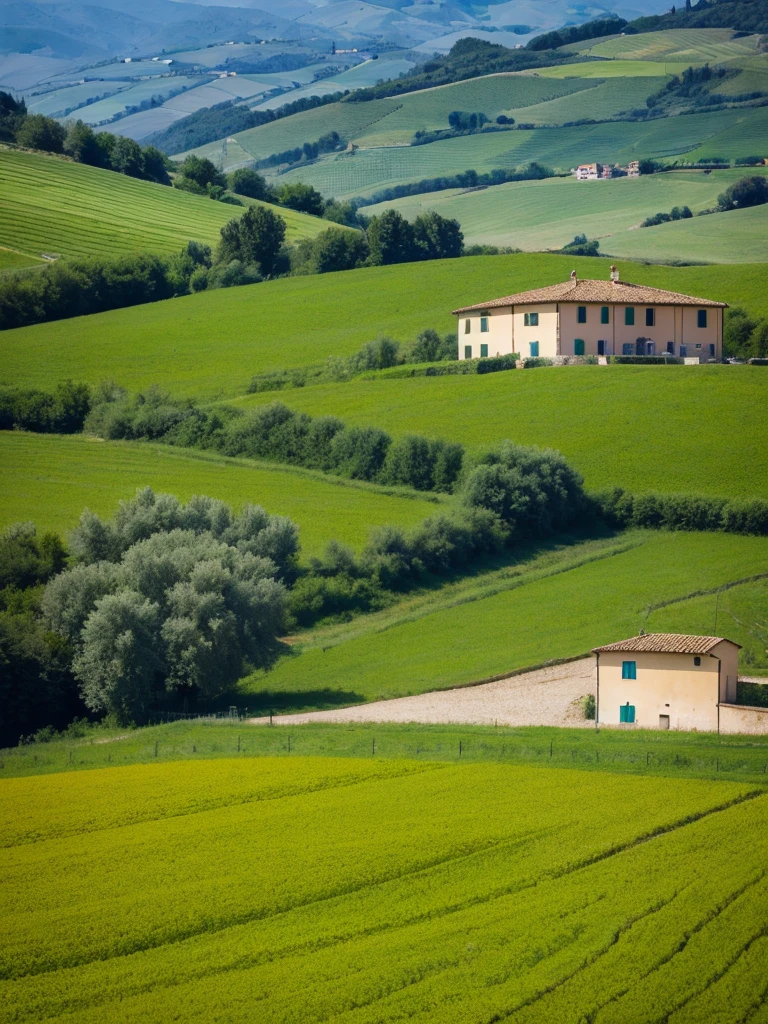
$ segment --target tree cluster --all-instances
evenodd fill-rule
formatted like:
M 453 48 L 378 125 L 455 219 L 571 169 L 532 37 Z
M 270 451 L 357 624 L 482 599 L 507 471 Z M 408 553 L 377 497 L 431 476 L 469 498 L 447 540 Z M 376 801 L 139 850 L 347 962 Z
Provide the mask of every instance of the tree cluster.
M 321 136 L 316 142 L 306 142 L 299 146 L 288 150 L 273 154 L 257 161 L 255 166 L 260 169 L 287 164 L 292 165 L 316 160 L 320 155 L 344 149 L 347 143 L 336 131 L 331 131 Z
M 732 499 L 685 495 L 630 494 L 619 487 L 610 491 L 595 495 L 593 499 L 598 513 L 608 525 L 620 529 L 633 527 L 670 530 L 720 532 L 764 535 L 768 533 L 768 501 L 761 499 Z
M 646 227 L 655 226 L 660 224 L 683 219 L 688 219 L 693 217 L 692 211 L 687 205 L 682 207 L 678 206 L 673 207 L 669 213 L 660 212 L 647 218 L 641 223 L 641 227 Z
M 374 205 L 414 195 L 458 188 L 474 188 L 481 186 L 499 185 L 507 182 L 525 180 L 540 180 L 554 176 L 555 172 L 550 168 L 536 162 L 532 162 L 525 166 L 514 170 L 496 169 L 486 173 L 479 173 L 474 170 L 470 170 L 453 175 L 421 180 L 380 190 L 367 197 L 357 197 L 350 201 L 356 209 L 369 205 Z
M 32 389 L 0 388 L 0 430 L 20 429 L 43 433 L 75 433 L 81 431 L 91 403 L 90 389 L 84 384 L 74 384 L 71 380 L 58 384 L 53 393 Z
M 745 359 L 752 358 L 765 359 L 768 355 L 768 318 L 758 319 L 752 316 L 741 307 L 732 307 L 726 311 L 724 327 L 724 341 L 723 348 L 725 356 Z
M 620 33 L 628 23 L 625 19 L 616 16 L 612 16 L 607 18 L 594 20 L 577 26 L 569 26 L 537 36 L 527 44 L 527 49 L 535 51 L 550 50 L 595 38 Z
M 725 211 L 750 207 L 764 204 L 768 202 L 768 179 L 760 174 L 755 176 L 744 177 L 730 186 L 718 197 L 717 206 L 720 211 Z

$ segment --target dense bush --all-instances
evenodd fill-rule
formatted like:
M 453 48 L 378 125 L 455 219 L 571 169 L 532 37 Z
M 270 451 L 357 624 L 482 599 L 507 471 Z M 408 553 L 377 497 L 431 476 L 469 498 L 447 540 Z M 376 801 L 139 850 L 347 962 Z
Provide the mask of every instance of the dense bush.
M 315 274 L 347 270 L 362 266 L 368 258 L 370 252 L 366 238 L 363 233 L 337 227 L 324 230 L 314 238 L 300 241 L 292 254 L 291 261 L 292 271 L 301 274 Z
M 58 385 L 53 393 L 25 389 L 0 388 L 0 430 L 20 429 L 45 433 L 73 433 L 81 431 L 91 404 L 91 395 L 87 385 L 67 381 Z
M 768 181 L 762 174 L 743 178 L 731 185 L 717 198 L 718 208 L 723 211 L 760 205 L 768 202 Z
M 594 496 L 595 507 L 606 523 L 615 528 L 641 527 L 658 529 L 716 531 L 744 534 L 768 535 L 768 501 L 680 495 L 658 495 L 654 494 L 634 495 L 619 488 Z
M 591 39 L 618 33 L 628 24 L 626 20 L 617 16 L 612 16 L 607 18 L 590 21 L 578 26 L 568 26 L 555 31 L 548 32 L 534 38 L 527 45 L 528 49 L 537 51 L 553 49 Z
M 444 218 L 433 211 L 420 215 L 411 224 L 396 211 L 389 209 L 379 216 L 372 218 L 367 227 L 367 237 L 370 250 L 370 262 L 374 265 L 386 265 L 420 260 L 459 257 L 463 248 L 463 236 L 458 221 Z
M 276 635 L 284 628 L 286 591 L 280 578 L 292 573 L 298 544 L 296 527 L 288 520 L 270 516 L 257 506 L 248 506 L 236 517 L 224 503 L 196 496 L 184 507 L 172 495 L 156 495 L 147 487 L 131 502 L 122 502 L 117 516 L 109 523 L 86 511 L 71 541 L 80 563 L 51 580 L 41 604 L 47 626 L 73 650 L 72 669 L 87 708 L 95 712 L 111 712 L 123 721 L 142 720 L 164 691 L 214 697 L 236 682 L 246 668 L 268 666 L 277 655 Z
M 655 226 L 660 224 L 683 219 L 688 219 L 693 217 L 692 212 L 688 206 L 676 206 L 668 213 L 660 212 L 647 218 L 641 223 L 641 227 L 646 227 Z

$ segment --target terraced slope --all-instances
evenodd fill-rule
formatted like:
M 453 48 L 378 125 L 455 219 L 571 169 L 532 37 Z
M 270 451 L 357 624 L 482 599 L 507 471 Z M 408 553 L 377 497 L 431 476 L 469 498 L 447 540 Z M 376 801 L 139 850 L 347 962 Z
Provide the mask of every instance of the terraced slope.
M 673 29 L 587 41 L 566 47 L 568 51 L 603 58 L 654 61 L 686 61 L 690 64 L 709 62 L 714 64 L 756 53 L 759 47 L 758 36 L 737 36 L 732 29 L 709 29 Z
M 272 514 L 286 515 L 299 525 L 303 559 L 320 553 L 332 538 L 360 550 L 375 526 L 392 523 L 408 528 L 434 513 L 439 505 L 407 490 L 380 488 L 301 470 L 161 446 L 119 442 L 103 442 L 78 435 L 61 436 L 0 432 L 0 472 L 4 484 L 0 501 L 0 531 L 11 523 L 33 519 L 40 530 L 53 530 L 63 535 L 75 527 L 85 506 L 100 515 L 111 516 L 120 500 L 132 498 L 137 488 L 150 485 L 157 491 L 172 493 L 185 501 L 194 494 L 204 494 L 221 499 L 238 509 L 245 503 L 261 504 Z
M 637 776 L 532 766 L 380 760 L 368 758 L 281 757 L 130 766 L 1 781 L 5 849 L 0 852 L 3 1002 L 10 1019 L 159 1024 L 225 1019 L 230 1022 L 304 1020 L 441 1024 L 451 1020 L 506 1020 L 516 1024 L 589 1018 L 599 1024 L 636 1024 L 662 1012 L 672 1024 L 759 1022 L 766 989 L 768 887 L 761 846 L 768 823 L 768 794 L 752 783 Z M 30 909 L 29 878 L 34 877 L 37 899 Z
M 164 253 L 175 251 L 191 239 L 215 245 L 222 226 L 245 209 L 216 202 L 175 189 L 58 158 L 36 154 L 0 149 L 0 243 L 35 257 L 42 253 L 66 256 L 117 255 L 137 251 Z M 327 227 L 327 222 L 289 210 L 279 210 L 286 221 L 288 239 L 311 237 Z

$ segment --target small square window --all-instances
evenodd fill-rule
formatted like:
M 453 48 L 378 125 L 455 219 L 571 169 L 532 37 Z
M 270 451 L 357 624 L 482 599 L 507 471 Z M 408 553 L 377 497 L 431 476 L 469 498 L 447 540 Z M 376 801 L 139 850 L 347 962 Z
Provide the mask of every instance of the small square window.
M 601 324 L 605 325 L 610 322 L 609 317 L 609 307 L 604 305 L 601 309 Z
M 471 322 L 470 318 L 465 320 L 464 329 L 464 333 L 468 335 L 471 331 Z
M 465 345 L 464 350 L 464 359 L 472 359 L 472 345 Z
M 695 658 L 694 656 L 694 665 L 696 666 L 700 666 L 701 664 L 701 658 L 700 656 L 696 656 Z
M 623 661 L 622 666 L 622 679 L 629 680 L 636 680 L 636 661 Z
M 524 326 L 539 326 L 539 315 L 536 311 L 531 313 L 524 313 Z
M 651 308 L 647 308 L 645 312 L 645 327 L 651 327 L 655 326 L 655 309 Z
M 697 326 L 700 328 L 707 328 L 707 309 L 699 309 L 697 312 Z
M 489 321 L 488 317 L 480 317 L 480 327 L 481 333 L 487 333 L 489 330 Z
M 634 307 L 625 307 L 625 326 L 634 326 L 635 322 L 635 311 Z
M 577 322 L 583 324 L 587 322 L 587 306 L 577 306 Z
M 535 358 L 539 356 L 539 341 L 530 342 L 529 346 L 530 350 L 530 356 Z
M 488 355 L 488 344 L 481 344 L 480 349 L 480 357 L 485 359 Z

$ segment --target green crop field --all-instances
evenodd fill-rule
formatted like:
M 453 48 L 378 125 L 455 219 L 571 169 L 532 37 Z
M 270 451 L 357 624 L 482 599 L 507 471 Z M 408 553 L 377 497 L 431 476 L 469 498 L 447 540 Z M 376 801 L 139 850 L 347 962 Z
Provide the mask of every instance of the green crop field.
M 26 268 L 44 265 L 44 261 L 38 258 L 10 249 L 4 248 L 0 248 L 0 272 L 8 270 L 24 269 Z
M 59 436 L 0 431 L 0 472 L 4 482 L 0 498 L 0 531 L 11 523 L 33 519 L 39 530 L 54 530 L 64 535 L 76 525 L 85 506 L 102 516 L 112 516 L 120 499 L 131 499 L 139 487 L 150 485 L 157 491 L 172 493 L 186 502 L 193 494 L 205 494 L 225 501 L 238 510 L 244 503 L 261 504 L 271 513 L 289 516 L 299 525 L 303 558 L 319 553 L 334 538 L 359 549 L 366 541 L 373 526 L 394 523 L 409 528 L 435 512 L 439 505 L 412 491 L 386 489 L 330 477 L 319 473 L 171 448 L 166 446 L 124 442 L 105 442 L 76 435 Z
M 335 414 L 351 424 L 373 424 L 396 435 L 411 433 L 450 438 L 476 450 L 509 437 L 517 443 L 544 445 L 561 451 L 585 478 L 588 487 L 596 490 L 619 485 L 636 492 L 658 491 L 758 497 L 768 491 L 768 426 L 762 413 L 768 398 L 768 375 L 762 367 L 714 366 L 675 367 L 609 366 L 574 366 L 479 375 L 366 380 L 243 397 L 236 404 L 249 408 L 278 398 L 293 408 L 316 415 Z
M 371 194 L 382 188 L 435 176 L 453 174 L 472 169 L 482 173 L 497 168 L 514 169 L 535 160 L 565 172 L 585 161 L 622 162 L 645 157 L 675 158 L 711 144 L 711 153 L 720 153 L 722 138 L 733 140 L 725 148 L 726 156 L 752 155 L 747 143 L 751 138 L 752 148 L 768 138 L 768 108 L 724 110 L 675 118 L 660 118 L 645 122 L 608 122 L 579 126 L 489 132 L 449 139 L 421 146 L 362 149 L 352 153 L 330 155 L 306 167 L 289 171 L 279 177 L 280 181 L 302 181 L 312 185 L 326 195 L 345 197 Z
M 743 168 L 716 172 L 687 171 L 595 182 L 578 181 L 572 177 L 510 183 L 477 191 L 453 190 L 414 196 L 366 208 L 366 214 L 375 215 L 392 206 L 410 220 L 429 209 L 460 221 L 466 241 L 513 246 L 534 251 L 546 248 L 560 248 L 580 233 L 600 240 L 601 248 L 611 255 L 661 259 L 687 259 L 716 262 L 768 262 L 763 210 L 740 211 L 738 216 L 693 219 L 674 226 L 674 230 L 636 229 L 647 216 L 687 204 L 695 214 L 716 204 L 718 195 L 745 174 Z
M 608 77 L 604 80 L 591 78 L 569 79 L 562 80 L 571 84 L 581 83 L 583 88 L 556 98 L 533 104 L 513 113 L 519 122 L 541 125 L 561 125 L 567 122 L 582 120 L 586 113 L 593 120 L 604 120 L 645 105 L 646 98 L 663 87 L 668 79 L 664 77 L 637 76 L 624 78 Z
M 500 1020 L 526 1024 L 590 1020 L 598 1024 L 642 1024 L 660 1014 L 671 1024 L 761 1024 L 768 981 L 767 896 L 763 850 L 768 804 L 764 788 L 752 782 L 641 776 L 528 765 L 375 759 L 264 757 L 134 765 L 1 781 L 1 994 L 7 1020 L 163 1024 L 172 1020 L 245 1022 L 328 1021 L 430 1024 Z M 116 742 L 109 752 L 120 759 L 124 742 Z
M 736 38 L 733 29 L 710 29 L 676 29 L 622 36 L 601 40 L 591 40 L 565 47 L 565 49 L 587 55 L 616 60 L 673 61 L 691 64 L 709 62 L 714 64 L 755 53 L 758 48 L 758 35 Z
M 37 257 L 42 253 L 67 256 L 116 255 L 137 251 L 164 253 L 175 251 L 192 239 L 216 245 L 221 227 L 244 210 L 178 190 L 55 157 L 0 149 L 0 243 Z M 322 220 L 289 210 L 279 211 L 286 221 L 288 240 L 311 237 L 328 226 Z
M 337 701 L 349 703 L 393 698 L 466 684 L 535 665 L 585 655 L 593 647 L 645 629 L 653 607 L 665 606 L 654 614 L 654 628 L 664 632 L 688 632 L 711 616 L 707 633 L 713 633 L 717 589 L 768 572 L 768 538 L 720 535 L 632 532 L 604 544 L 575 545 L 541 561 L 524 562 L 518 571 L 498 570 L 486 581 L 481 577 L 411 606 L 407 603 L 351 623 L 330 635 L 309 633 L 268 673 L 257 672 L 240 683 L 245 703 L 279 707 L 282 698 L 293 708 L 314 706 L 318 692 L 326 695 L 325 704 L 333 704 L 333 691 L 342 691 Z M 738 597 L 721 598 L 724 609 L 734 609 L 719 625 L 728 624 L 731 638 L 743 644 L 742 665 L 749 650 L 752 668 L 768 674 L 764 624 L 768 611 L 768 587 L 744 599 L 758 615 L 757 623 L 738 620 Z M 693 607 L 688 603 L 693 594 L 712 594 Z
M 380 267 L 318 276 L 290 278 L 234 289 L 205 292 L 182 298 L 3 332 L 0 336 L 0 383 L 22 386 L 49 387 L 66 378 L 94 383 L 109 377 L 132 390 L 158 385 L 178 395 L 212 399 L 244 395 L 252 374 L 324 361 L 330 354 L 349 355 L 382 332 L 407 342 L 428 326 L 444 331 L 456 328 L 450 311 L 457 306 L 567 279 L 574 267 L 582 277 L 608 277 L 606 260 L 523 254 Z M 669 268 L 618 263 L 623 279 L 717 299 L 748 308 L 755 315 L 768 315 L 764 265 Z
M 543 67 L 533 72 L 525 72 L 521 74 L 534 74 L 544 77 L 556 79 L 632 78 L 645 76 L 649 78 L 681 74 L 692 62 L 632 59 L 608 59 L 601 61 L 588 61 L 581 63 Z M 702 59 L 692 63 L 706 63 Z

